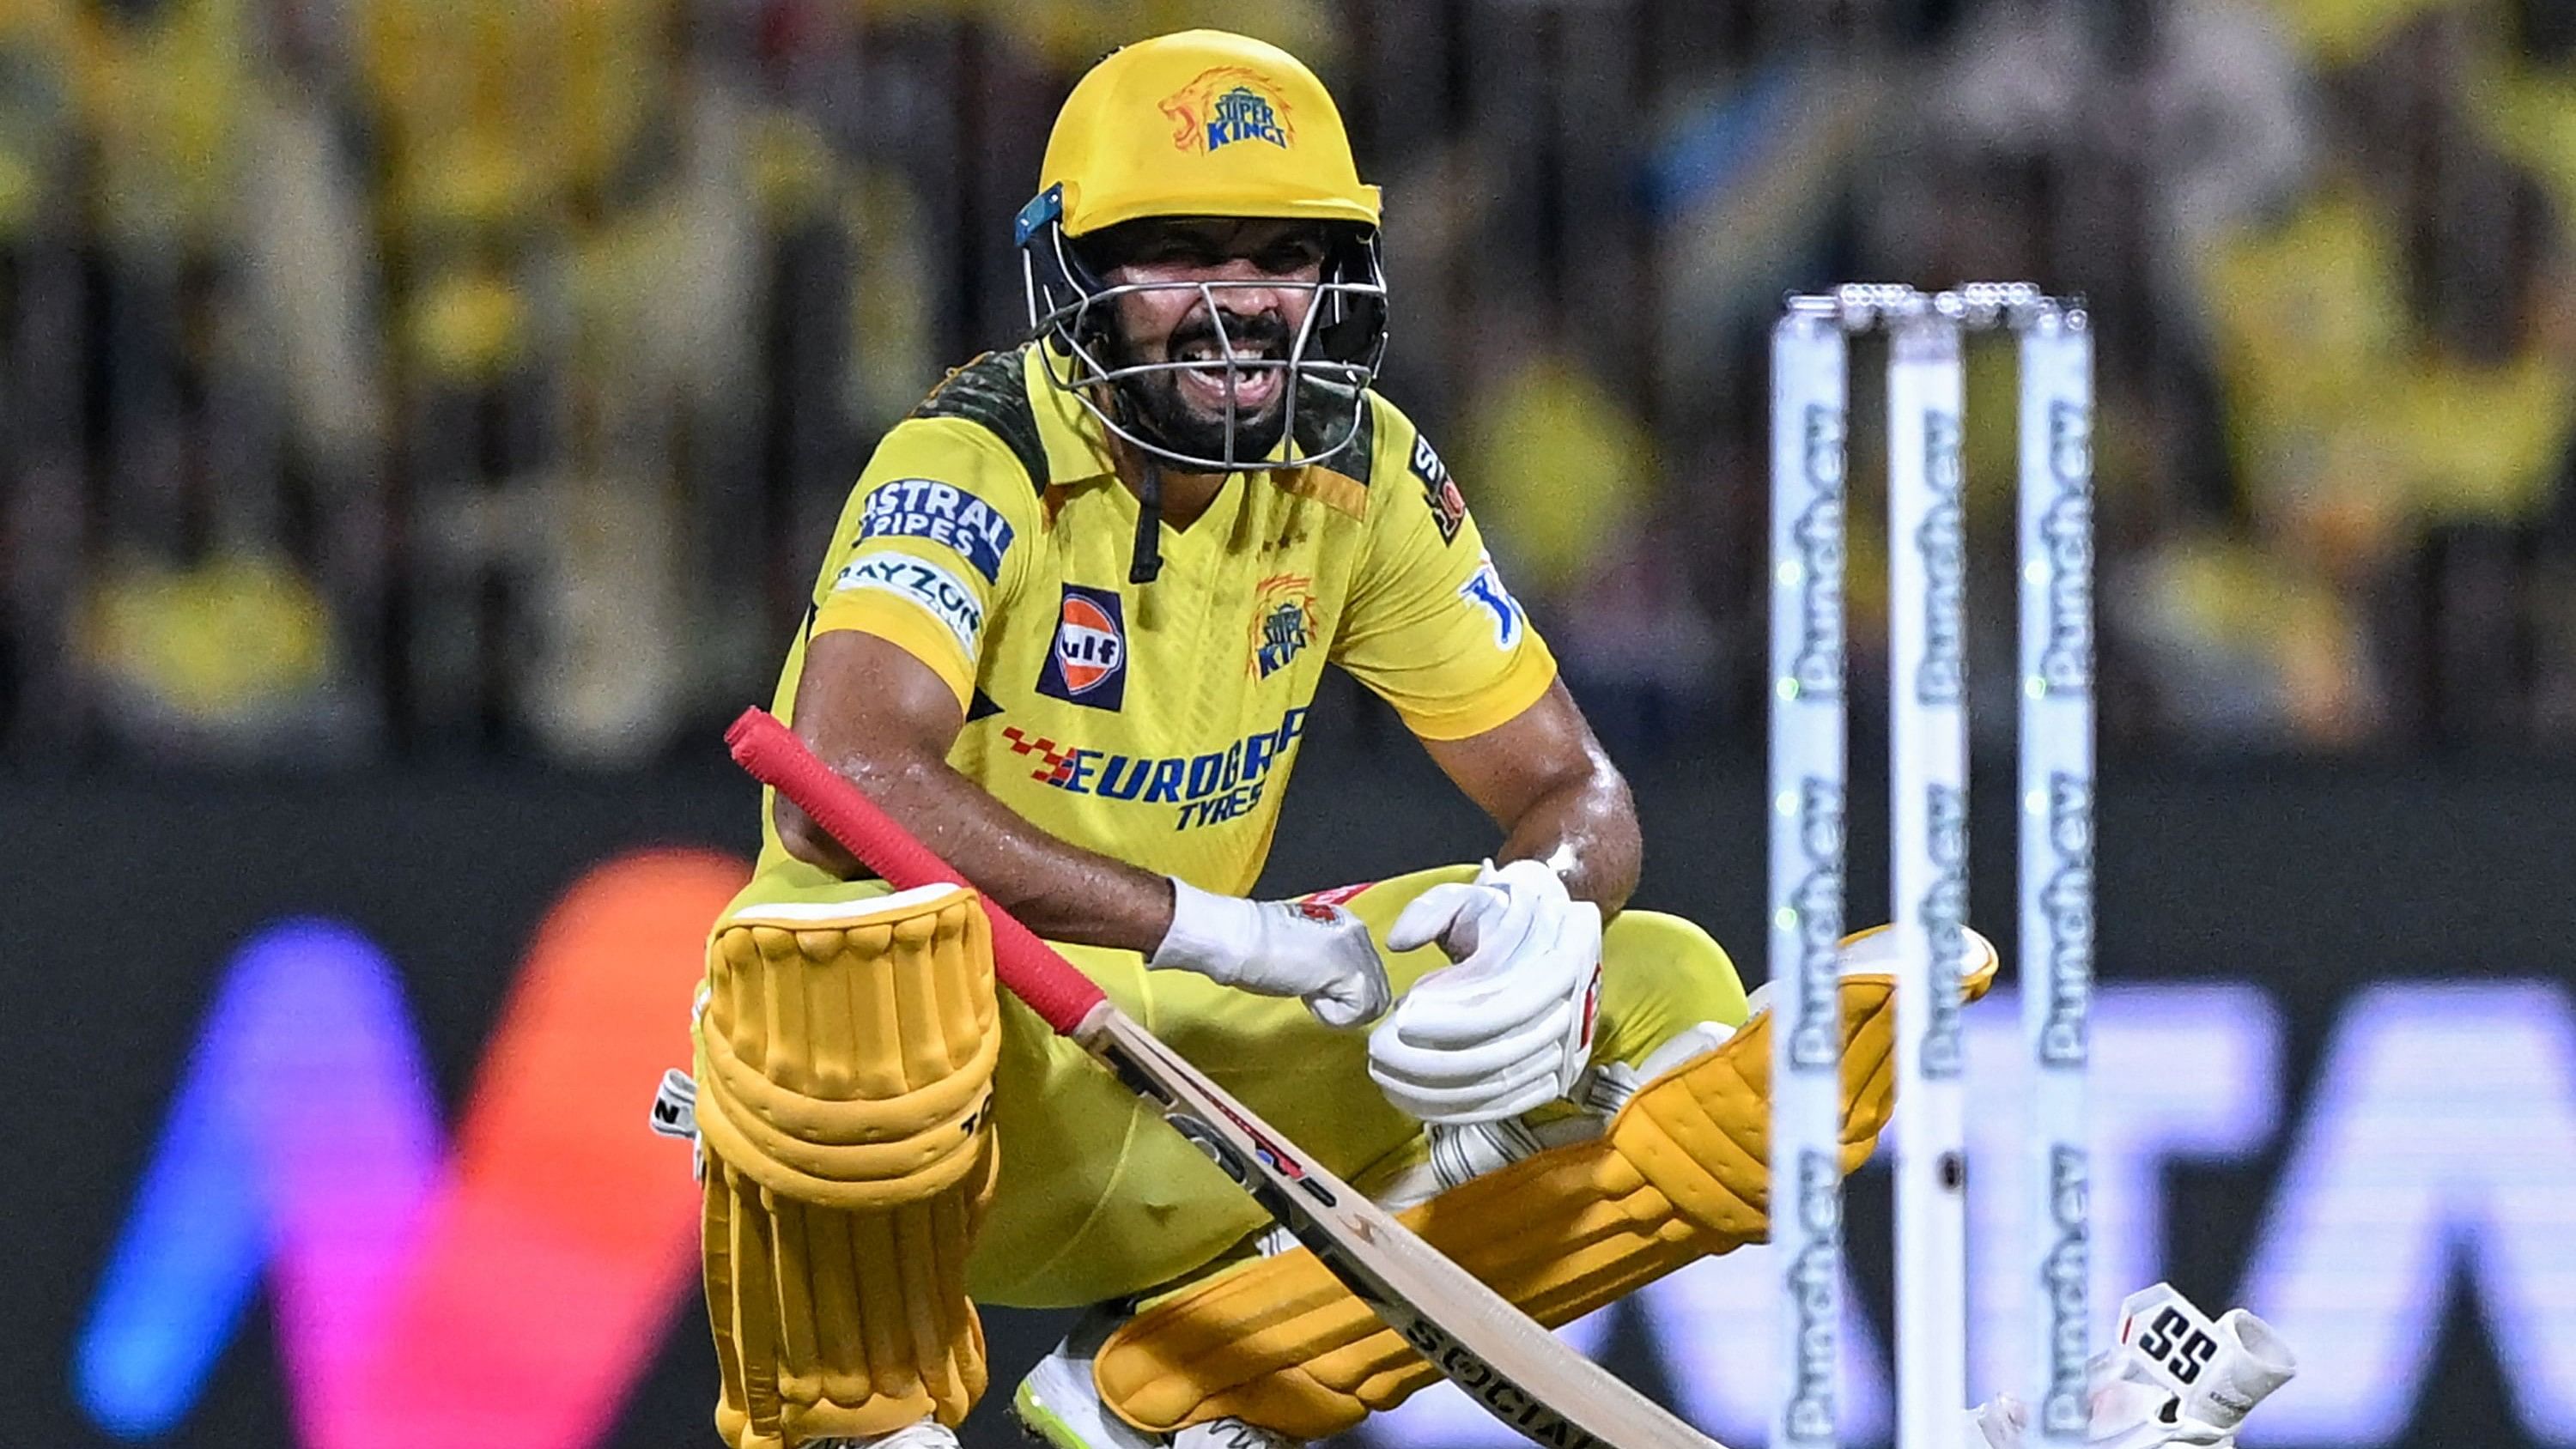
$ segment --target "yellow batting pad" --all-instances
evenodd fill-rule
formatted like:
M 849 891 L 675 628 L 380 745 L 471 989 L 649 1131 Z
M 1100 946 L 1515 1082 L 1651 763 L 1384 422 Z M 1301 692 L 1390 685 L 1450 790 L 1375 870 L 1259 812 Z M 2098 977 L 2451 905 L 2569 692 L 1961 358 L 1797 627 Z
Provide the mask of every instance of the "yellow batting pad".
M 1406 1225 L 1544 1325 L 1566 1323 L 1696 1260 L 1767 1237 L 1770 1013 L 1761 1009 L 1728 1041 L 1648 1082 L 1616 1116 L 1601 1139 L 1548 1150 L 1463 1184 L 1399 1216 Z M 1139 1428 L 1161 1433 L 1229 1414 L 1296 1439 L 1320 1439 L 1347 1431 L 1371 1411 L 1391 1409 L 1438 1374 L 1301 1247 L 1197 1284 L 1146 1310 L 1114 1333 L 1095 1360 L 1095 1381 L 1106 1403 Z M 1881 956 L 1867 934 L 1848 939 L 1839 999 L 1842 1018 L 1843 1170 L 1865 1162 L 1893 1112 L 1893 979 L 1870 958 Z M 1985 994 L 1995 974 L 1993 947 L 1972 933 L 1962 988 L 1970 1000 Z
M 922 1199 L 960 1180 L 972 1166 L 1000 1046 L 989 928 L 977 895 L 962 887 L 944 886 L 886 896 L 741 907 L 719 922 L 711 942 L 706 1006 L 697 1023 L 698 1121 L 708 1149 L 754 1180 L 799 1201 L 856 1209 Z
M 723 1379 L 717 1426 L 734 1449 L 788 1449 L 809 1439 L 882 1434 L 931 1414 L 954 1427 L 986 1388 L 985 1342 L 965 1289 L 965 1266 L 999 1163 L 987 1121 L 1000 1034 L 989 925 L 977 894 L 954 885 L 895 893 L 739 906 L 718 922 L 710 943 L 706 997 L 696 1025 L 697 1123 L 707 1155 L 702 1236 L 706 1294 Z
M 998 1155 L 981 1135 L 967 1176 L 926 1199 L 883 1209 L 851 1211 L 795 1202 L 769 1189 L 711 1152 L 704 1192 L 703 1240 L 706 1295 L 721 1376 L 717 1428 L 732 1449 L 785 1449 L 824 1437 L 881 1435 L 930 1415 L 955 1428 L 987 1387 L 985 1341 L 965 1288 L 965 1263 L 991 1191 Z

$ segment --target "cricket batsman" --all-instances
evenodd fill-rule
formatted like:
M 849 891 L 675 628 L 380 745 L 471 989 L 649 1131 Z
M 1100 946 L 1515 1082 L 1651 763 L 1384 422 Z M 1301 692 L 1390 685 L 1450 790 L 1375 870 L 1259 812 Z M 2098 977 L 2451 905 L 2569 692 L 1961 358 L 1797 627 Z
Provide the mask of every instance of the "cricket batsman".
M 841 515 L 772 704 L 818 754 L 957 868 L 969 886 L 892 892 L 786 801 L 769 800 L 757 873 L 716 925 L 695 1030 L 706 1293 L 723 1380 L 717 1427 L 734 1449 L 945 1449 L 988 1381 L 974 1303 L 1092 1310 L 1013 1395 L 1022 1424 L 1057 1449 L 1290 1445 L 1342 1432 L 1432 1380 L 1431 1369 L 1299 1247 L 1278 1252 L 1253 1201 L 1081 1051 L 996 988 L 978 892 L 1050 938 L 1118 1004 L 1332 1170 L 1409 1213 L 1416 1230 L 1542 1321 L 1561 1322 L 1765 1230 L 1768 1038 L 1723 950 L 1687 920 L 1622 908 L 1639 875 L 1640 833 L 1627 786 L 1595 740 L 1430 441 L 1372 386 L 1388 337 L 1378 189 L 1360 181 L 1334 100 L 1295 57 L 1243 36 L 1196 30 L 1122 48 L 1080 80 L 1053 126 L 1036 195 L 1017 218 L 1033 335 L 956 370 L 878 446 Z M 1292 900 L 1251 899 L 1327 663 L 1379 694 L 1501 834 L 1492 858 Z M 1859 948 L 1848 966 L 1845 1167 L 1858 1166 L 1889 1115 L 1888 971 Z M 1992 948 L 1973 940 L 1972 991 L 1992 979 Z M 2012 1443 L 2012 1414 L 1987 1406 L 1990 1442 Z

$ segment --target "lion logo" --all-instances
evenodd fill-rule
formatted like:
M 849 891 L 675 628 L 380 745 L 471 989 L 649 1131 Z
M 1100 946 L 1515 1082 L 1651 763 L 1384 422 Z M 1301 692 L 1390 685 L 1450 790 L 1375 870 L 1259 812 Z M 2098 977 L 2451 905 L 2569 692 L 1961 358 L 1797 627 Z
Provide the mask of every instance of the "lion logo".
M 1294 142 L 1294 128 L 1287 107 L 1274 83 L 1248 67 L 1232 66 L 1207 70 L 1160 103 L 1160 110 L 1174 123 L 1173 144 L 1177 150 L 1210 154 L 1226 146 L 1248 141 L 1264 141 L 1287 150 Z

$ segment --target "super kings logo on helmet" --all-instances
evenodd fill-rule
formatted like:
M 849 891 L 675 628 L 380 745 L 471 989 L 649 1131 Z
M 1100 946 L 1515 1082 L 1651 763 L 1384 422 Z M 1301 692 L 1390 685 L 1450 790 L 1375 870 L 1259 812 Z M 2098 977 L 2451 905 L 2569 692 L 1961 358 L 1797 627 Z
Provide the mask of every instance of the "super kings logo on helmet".
M 1069 584 L 1064 585 L 1057 630 L 1037 684 L 1037 692 L 1075 704 L 1115 712 L 1122 708 L 1128 661 L 1121 596 L 1114 591 Z
M 1229 66 L 1207 70 L 1160 103 L 1160 110 L 1174 122 L 1173 146 L 1178 150 L 1210 154 L 1236 142 L 1259 140 L 1287 150 L 1294 143 L 1294 128 L 1278 85 L 1249 67 Z

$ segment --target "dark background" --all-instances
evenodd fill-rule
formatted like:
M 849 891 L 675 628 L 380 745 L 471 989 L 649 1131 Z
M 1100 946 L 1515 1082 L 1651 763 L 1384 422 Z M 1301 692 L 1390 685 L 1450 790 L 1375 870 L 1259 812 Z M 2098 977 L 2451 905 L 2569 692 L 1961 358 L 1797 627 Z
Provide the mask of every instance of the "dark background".
M 12 1058 L 15 1162 L 0 1229 L 15 1247 L 0 1407 L 10 1443 L 100 1444 L 68 1397 L 67 1348 L 146 1157 L 225 954 L 251 930 L 284 912 L 325 911 L 358 924 L 396 959 L 443 1097 L 452 1109 L 502 997 L 518 945 L 551 899 L 585 866 L 628 846 L 674 842 L 748 851 L 752 798 L 708 744 L 700 758 L 653 776 L 601 778 L 528 770 L 331 779 L 128 777 L 1 786 L 0 962 L 18 1026 Z M 2287 1021 L 2285 1121 L 2297 1121 L 2326 1031 L 2355 990 L 2381 979 L 2539 978 L 2568 990 L 2576 913 L 2564 888 L 2576 784 L 2559 772 L 2498 766 L 2373 772 L 2239 761 L 2187 764 L 2110 760 L 2101 797 L 2101 973 L 2104 981 L 2250 980 L 2270 993 Z M 1491 834 L 1414 751 L 1376 749 L 1337 715 L 1307 742 L 1269 879 L 1282 890 L 1364 878 L 1488 849 Z M 1635 770 L 1651 851 L 1639 902 L 1701 919 L 1758 974 L 1760 772 L 1741 751 L 1721 745 Z M 2164 1249 L 2170 1279 L 2210 1308 L 2231 1302 L 2288 1133 L 2253 1159 L 2178 1173 Z M 2425 1310 L 2443 1337 L 2442 1360 L 2403 1443 L 2525 1444 L 2466 1296 Z M 650 1446 L 711 1443 L 712 1362 L 694 1306 L 677 1319 L 607 1444 Z M 284 1444 L 282 1386 L 263 1312 L 254 1312 L 174 1444 Z M 994 1385 L 970 1443 L 1008 1443 L 996 1414 L 1007 1387 L 1059 1328 L 1049 1315 L 992 1314 Z M 1884 1178 L 1857 1183 L 1851 1238 L 1862 1293 L 1884 1310 L 1887 1276 Z M 2011 955 L 2009 835 L 1982 827 L 1976 839 L 1977 916 Z M 1868 880 L 1885 842 L 1865 792 L 1856 807 L 1854 920 L 1878 915 Z M 1632 1341 L 1623 1368 L 1652 1387 L 1658 1375 Z M 2008 819 L 1990 787 L 1982 820 Z

